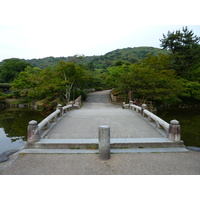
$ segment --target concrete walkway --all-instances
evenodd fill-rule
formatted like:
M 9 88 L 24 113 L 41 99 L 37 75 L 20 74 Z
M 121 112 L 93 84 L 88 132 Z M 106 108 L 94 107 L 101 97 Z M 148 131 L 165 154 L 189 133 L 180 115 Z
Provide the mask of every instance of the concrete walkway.
M 81 109 L 71 111 L 59 121 L 57 125 L 51 129 L 45 138 L 52 139 L 81 139 L 98 138 L 98 127 L 102 125 L 109 125 L 111 132 L 111 138 L 158 138 L 162 137 L 158 131 L 157 131 L 149 124 L 139 115 L 131 110 L 127 109 L 122 109 L 121 106 L 110 103 L 109 98 L 109 91 L 103 91 L 91 93 Z
M 145 153 L 123 154 L 111 154 L 111 160 L 103 161 L 98 158 L 98 154 L 23 154 L 19 155 L 19 154 L 12 155 L 8 162 L 0 163 L 0 174 L 3 175 L 200 175 L 200 152 L 194 152 L 190 151 L 186 153 Z

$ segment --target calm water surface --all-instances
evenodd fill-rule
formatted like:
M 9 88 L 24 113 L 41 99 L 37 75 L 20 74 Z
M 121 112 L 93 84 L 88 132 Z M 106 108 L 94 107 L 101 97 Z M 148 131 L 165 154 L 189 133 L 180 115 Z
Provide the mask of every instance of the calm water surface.
M 29 121 L 33 120 L 34 119 L 38 121 L 39 122 L 51 113 L 41 112 L 29 109 L 7 109 L 5 110 L 0 110 L 0 154 L 4 152 L 5 151 L 13 149 L 18 149 L 25 145 L 24 144 L 27 138 L 27 128 Z
M 158 110 L 157 115 L 164 120 L 169 123 L 171 120 L 175 119 L 179 121 L 181 128 L 181 140 L 183 140 L 185 145 L 188 146 L 193 146 L 200 147 L 200 108 L 182 108 L 174 109 L 176 108 L 172 108 L 170 109 L 166 109 Z
M 21 148 L 24 144 L 27 138 L 27 130 L 28 122 L 34 119 L 39 122 L 43 120 L 47 116 L 52 112 L 42 112 L 29 109 L 8 109 L 6 110 L 0 110 L 0 154 L 8 150 Z M 185 146 L 193 146 L 200 147 L 200 109 L 168 109 L 164 110 L 158 110 L 157 115 L 169 123 L 172 119 L 176 119 L 180 122 L 181 128 L 181 137 L 184 142 Z

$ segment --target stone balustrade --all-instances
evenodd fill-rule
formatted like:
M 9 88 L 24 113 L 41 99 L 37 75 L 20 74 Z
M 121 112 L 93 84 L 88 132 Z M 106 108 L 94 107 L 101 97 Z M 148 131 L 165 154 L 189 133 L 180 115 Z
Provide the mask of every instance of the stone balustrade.
M 80 95 L 75 101 L 75 105 L 73 106 L 77 106 L 79 109 L 82 104 L 82 97 Z
M 62 107 L 61 103 L 57 105 L 57 107 L 56 111 L 55 111 L 48 116 L 39 123 L 37 121 L 33 120 L 30 121 L 28 127 L 28 135 L 27 139 L 28 143 L 33 143 L 39 141 L 40 139 L 45 137 L 45 136 L 50 130 L 62 117 L 66 112 L 74 108 L 80 108 L 81 102 L 81 96 L 79 96 L 75 101 L 75 103 L 73 103 L 70 105 L 69 105 Z
M 166 136 L 170 139 L 168 140 L 175 141 L 181 141 L 181 135 L 179 122 L 176 120 L 172 120 L 171 119 L 170 124 L 165 121 L 154 114 L 146 109 L 147 108 L 146 104 L 142 104 L 142 106 L 140 107 L 136 105 L 135 106 L 131 100 L 129 104 L 125 104 L 123 101 L 122 108 L 128 108 L 133 110 L 139 113 L 144 117 L 147 117 L 149 122 L 155 122 L 157 130 L 158 129 L 164 129 L 166 133 Z

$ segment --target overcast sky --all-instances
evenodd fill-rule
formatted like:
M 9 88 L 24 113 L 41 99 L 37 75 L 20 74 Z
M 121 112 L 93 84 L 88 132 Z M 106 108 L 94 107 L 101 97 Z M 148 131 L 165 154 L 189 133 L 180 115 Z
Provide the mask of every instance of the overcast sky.
M 160 43 L 159 39 L 163 39 L 163 32 L 165 35 L 169 31 L 173 31 L 182 29 L 182 27 L 187 25 L 189 29 L 193 31 L 196 35 L 200 36 L 199 15 L 199 5 L 197 0 L 184 1 L 174 0 L 163 1 L 157 0 L 142 0 L 138 1 L 130 0 L 1 0 L 0 7 L 1 7 L 0 16 L 0 61 L 11 57 L 28 59 L 37 58 L 41 58 L 51 56 L 57 57 L 64 56 L 72 56 L 76 54 L 84 54 L 85 56 L 98 55 L 103 55 L 112 50 L 130 47 L 147 46 L 160 47 Z

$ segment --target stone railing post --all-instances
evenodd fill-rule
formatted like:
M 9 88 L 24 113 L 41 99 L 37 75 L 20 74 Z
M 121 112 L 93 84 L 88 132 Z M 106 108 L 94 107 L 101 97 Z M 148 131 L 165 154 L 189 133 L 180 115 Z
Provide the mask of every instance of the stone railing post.
M 58 104 L 57 107 L 58 110 L 60 110 L 60 112 L 58 116 L 61 117 L 62 117 L 63 113 L 63 108 L 61 104 Z
M 129 107 L 131 110 L 131 105 L 133 105 L 133 101 L 129 101 Z
M 122 105 L 122 109 L 126 108 L 125 107 L 125 102 L 123 102 Z
M 40 137 L 38 127 L 38 122 L 34 120 L 33 120 L 29 122 L 28 129 L 28 137 L 27 139 L 28 143 L 32 143 L 36 142 L 40 140 Z
M 180 128 L 179 121 L 175 120 L 171 120 L 170 122 L 169 129 L 169 140 L 174 141 L 180 141 L 181 139 L 181 133 Z
M 142 104 L 141 107 L 141 113 L 144 117 L 143 111 L 145 110 L 143 109 L 147 109 L 147 105 L 146 104 Z
M 102 160 L 106 160 L 110 159 L 110 127 L 106 125 L 104 125 L 99 127 L 99 158 Z

